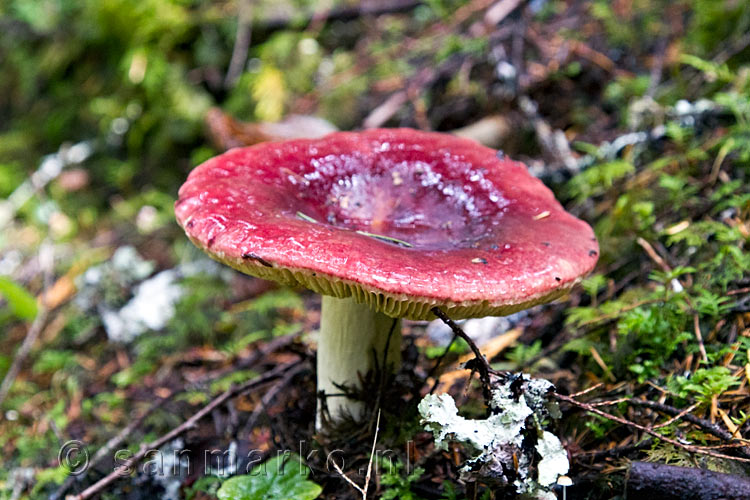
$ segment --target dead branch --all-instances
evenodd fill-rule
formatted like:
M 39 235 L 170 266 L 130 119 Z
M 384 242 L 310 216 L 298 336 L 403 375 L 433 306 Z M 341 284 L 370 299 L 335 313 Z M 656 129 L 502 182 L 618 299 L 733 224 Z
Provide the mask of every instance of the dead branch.
M 236 81 L 242 73 L 247 59 L 248 52 L 252 38 L 252 22 L 253 0 L 241 0 L 239 7 L 237 33 L 229 65 L 224 82 L 224 86 L 227 90 L 233 87 Z
M 489 398 L 489 393 L 491 385 L 490 375 L 500 375 L 497 371 L 492 368 L 489 362 L 483 355 L 480 350 L 469 336 L 450 318 L 438 307 L 432 307 L 431 312 L 445 323 L 453 332 L 457 336 L 463 339 L 469 346 L 475 356 L 476 363 L 472 364 L 472 368 L 477 370 L 481 379 L 486 399 Z
M 268 407 L 278 395 L 289 383 L 295 376 L 301 372 L 304 367 L 299 365 L 295 368 L 290 370 L 272 387 L 268 390 L 249 417 L 244 427 L 243 434 L 249 434 L 255 426 L 259 418 L 263 412 L 266 412 Z
M 681 467 L 655 463 L 639 462 L 633 462 L 630 467 L 626 489 L 628 498 L 636 498 L 643 500 L 743 500 L 750 498 L 750 480 L 744 477 L 730 474 L 725 474 L 697 468 Z
M 152 442 L 142 444 L 138 452 L 124 464 L 76 496 L 72 496 L 70 500 L 85 500 L 94 496 L 116 480 L 127 475 L 129 470 L 139 463 L 151 450 L 157 449 L 193 428 L 204 417 L 229 400 L 244 393 L 285 375 L 288 371 L 298 366 L 303 361 L 297 361 L 290 364 L 280 366 L 259 377 L 229 389 L 214 399 L 182 424 Z
M 420 0 L 393 0 L 384 2 L 368 1 L 363 1 L 359 4 L 354 6 L 345 6 L 331 9 L 326 12 L 310 12 L 299 17 L 279 17 L 267 19 L 256 19 L 256 24 L 267 30 L 275 30 L 284 29 L 294 26 L 307 26 L 316 18 L 321 18 L 327 21 L 349 21 L 368 16 L 378 16 L 386 14 L 396 14 L 410 11 L 424 3 Z
M 648 438 L 636 444 L 620 446 L 604 450 L 583 451 L 583 452 L 572 453 L 573 458 L 579 461 L 586 460 L 596 461 L 601 459 L 622 457 L 630 454 L 636 452 L 650 448 L 653 444 L 653 439 Z
M 146 418 L 159 408 L 163 406 L 174 394 L 169 397 L 164 398 L 151 405 L 150 407 L 117 434 L 110 439 L 95 453 L 90 462 L 89 468 L 93 468 L 97 466 L 130 436 L 136 429 L 140 428 Z M 50 496 L 50 500 L 56 500 L 60 499 L 76 480 L 78 476 L 70 475 L 56 491 Z
M 568 403 L 586 411 L 604 418 L 641 431 L 658 439 L 690 453 L 706 455 L 715 458 L 745 462 L 750 464 L 750 458 L 732 456 L 722 453 L 718 453 L 702 447 L 683 443 L 677 440 L 664 436 L 653 429 L 612 414 L 605 412 L 590 404 L 580 402 L 568 396 L 554 392 L 550 395 L 559 401 Z
M 338 464 L 333 460 L 330 462 L 338 474 L 350 485 L 362 495 L 362 500 L 366 500 L 370 483 L 372 470 L 373 460 L 377 443 L 377 439 L 380 428 L 380 423 L 381 411 L 378 409 L 372 448 L 369 460 L 364 486 L 361 487 L 346 475 Z
M 747 444 L 743 440 L 739 440 L 729 432 L 709 421 L 696 416 L 690 413 L 685 413 L 681 410 L 665 404 L 651 401 L 632 398 L 627 400 L 627 403 L 636 406 L 646 407 L 675 417 L 679 416 L 684 420 L 698 427 L 704 431 L 728 443 L 742 445 Z M 750 459 L 750 450 L 744 446 L 736 451 L 745 457 Z

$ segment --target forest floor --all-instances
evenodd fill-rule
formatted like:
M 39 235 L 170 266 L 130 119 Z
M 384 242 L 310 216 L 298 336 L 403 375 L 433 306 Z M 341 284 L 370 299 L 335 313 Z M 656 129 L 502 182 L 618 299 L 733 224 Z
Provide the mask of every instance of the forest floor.
M 563 415 L 544 423 L 561 439 L 570 460 L 568 499 L 621 499 L 640 462 L 673 465 L 672 476 L 688 485 L 696 468 L 729 474 L 727 481 L 740 484 L 750 471 L 750 212 L 750 3 L 730 1 L 437 0 L 340 3 L 313 10 L 309 2 L 112 0 L 81 2 L 12 0 L 0 9 L 0 170 L 0 361 L 0 499 L 50 498 L 165 499 L 261 498 L 251 487 L 280 498 L 362 498 L 369 462 L 375 457 L 368 498 L 434 499 L 515 498 L 514 490 L 480 478 L 462 479 L 460 469 L 472 452 L 457 444 L 441 450 L 420 422 L 417 404 L 431 390 L 451 393 L 465 417 L 483 418 L 487 410 L 470 346 L 441 322 L 405 322 L 404 361 L 391 390 L 373 389 L 378 396 L 366 425 L 346 425 L 327 435 L 315 434 L 315 346 L 320 297 L 245 276 L 212 262 L 190 244 L 174 220 L 173 202 L 191 167 L 228 148 L 334 127 L 342 130 L 402 126 L 467 135 L 522 161 L 553 190 L 566 209 L 594 226 L 601 250 L 597 270 L 565 298 L 506 318 L 471 320 L 462 325 L 496 371 L 522 372 L 554 383 Z M 286 482 L 274 476 L 231 496 L 218 455 L 238 457 L 235 473 L 274 456 L 288 450 L 304 458 L 310 471 Z M 192 466 L 175 468 L 175 451 Z

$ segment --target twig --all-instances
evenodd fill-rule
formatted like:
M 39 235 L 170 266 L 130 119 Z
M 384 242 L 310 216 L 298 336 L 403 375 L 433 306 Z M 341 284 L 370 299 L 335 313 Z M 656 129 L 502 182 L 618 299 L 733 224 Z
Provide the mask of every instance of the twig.
M 254 351 L 252 355 L 242 359 L 238 362 L 226 367 L 207 374 L 189 383 L 187 387 L 194 387 L 203 385 L 214 381 L 235 371 L 248 368 L 252 366 L 259 361 L 267 357 L 267 355 L 280 349 L 292 343 L 299 335 L 298 331 L 293 333 L 278 337 L 266 343 L 258 349 Z
M 603 381 L 588 388 L 570 395 L 570 397 L 576 398 L 591 392 L 603 386 L 604 385 Z
M 256 20 L 256 24 L 267 30 L 275 30 L 288 28 L 291 26 L 306 26 L 312 22 L 315 18 L 322 18 L 328 21 L 348 21 L 367 16 L 378 16 L 386 14 L 396 14 L 410 11 L 423 4 L 422 0 L 393 0 L 373 2 L 363 1 L 359 5 L 335 8 L 331 9 L 324 13 L 318 12 L 310 12 L 302 15 L 302 20 L 298 17 L 280 17 L 263 20 Z
M 578 459 L 591 459 L 595 460 L 603 458 L 614 458 L 623 456 L 631 453 L 640 451 L 652 447 L 653 441 L 650 437 L 636 444 L 629 445 L 611 448 L 606 450 L 585 451 L 572 454 L 573 458 Z
M 482 381 L 483 389 L 487 398 L 489 394 L 491 384 L 490 377 L 491 374 L 497 374 L 496 370 L 492 368 L 489 362 L 483 355 L 472 339 L 461 329 L 461 327 L 445 314 L 442 310 L 434 306 L 431 310 L 432 313 L 443 321 L 453 331 L 454 335 L 458 336 L 464 340 L 469 346 L 475 356 L 476 362 L 476 368 Z
M 666 37 L 663 37 L 658 40 L 656 44 L 654 61 L 650 73 L 650 79 L 649 86 L 645 95 L 652 98 L 655 95 L 662 77 L 663 69 L 668 41 Z
M 284 377 L 268 390 L 249 417 L 244 427 L 242 434 L 248 434 L 254 428 L 257 421 L 260 416 L 267 408 L 284 388 L 303 368 L 303 366 L 299 365 L 297 367 L 287 372 Z
M 606 364 L 604 360 L 593 345 L 590 348 L 590 352 L 594 360 L 604 373 L 606 377 L 610 379 L 610 381 L 615 382 L 616 378 L 610 369 Z
M 743 441 L 736 438 L 729 432 L 709 421 L 696 416 L 690 413 L 681 416 L 684 420 L 697 426 L 706 432 L 718 438 L 731 443 L 739 443 Z M 684 411 L 665 404 L 641 399 L 632 398 L 627 400 L 628 404 L 645 407 L 674 416 L 681 415 Z M 750 450 L 744 449 L 739 451 L 746 457 L 750 459 Z
M 349 484 L 364 496 L 362 497 L 366 499 L 366 491 L 347 476 L 346 476 L 341 468 L 335 461 L 336 460 L 331 460 L 332 465 L 339 475 Z
M 699 350 L 702 359 L 705 363 L 709 362 L 703 339 L 702 333 L 700 327 L 699 315 L 696 312 L 693 316 L 694 330 L 695 336 L 698 342 Z
M 7 224 L 11 222 L 20 208 L 34 196 L 44 197 L 44 187 L 62 173 L 63 169 L 71 165 L 82 163 L 93 153 L 92 141 L 82 141 L 70 146 L 62 145 L 56 153 L 45 156 L 37 170 L 33 173 L 23 182 L 4 200 L 0 200 L 0 230 L 4 229 Z
M 525 0 L 500 0 L 487 9 L 483 20 L 485 24 L 493 28 L 503 20 L 518 7 Z
M 444 359 L 450 351 L 451 348 L 455 342 L 458 335 L 454 334 L 451 339 L 449 343 L 441 354 L 436 361 L 435 364 L 428 374 L 427 379 L 436 375 L 437 372 Z M 436 377 L 434 382 L 429 392 L 431 395 L 439 385 L 439 377 Z
M 381 412 L 378 408 L 378 412 L 376 424 L 370 458 L 368 462 L 368 467 L 366 476 L 364 489 L 363 496 L 363 500 L 366 500 L 367 490 L 368 492 L 372 469 L 373 459 L 375 455 L 375 450 L 379 431 Z
M 580 402 L 568 396 L 553 392 L 551 395 L 556 399 L 565 402 L 589 412 L 600 416 L 604 418 L 639 430 L 674 446 L 685 450 L 691 453 L 701 454 L 717 458 L 745 462 L 750 463 L 750 458 L 732 456 L 703 449 L 693 445 L 681 443 L 680 441 L 670 438 L 660 434 L 653 429 L 603 411 L 589 404 Z
M 381 126 L 391 118 L 408 100 L 408 93 L 404 89 L 391 95 L 381 104 L 374 109 L 363 121 L 363 127 L 367 129 L 372 128 L 377 128 Z
M 424 88 L 428 86 L 437 80 L 443 75 L 454 73 L 462 64 L 464 57 L 458 56 L 454 56 L 445 61 L 437 67 L 427 67 L 418 72 L 416 76 L 406 83 L 405 88 L 392 94 L 381 104 L 371 111 L 363 121 L 363 128 L 377 128 L 383 125 L 394 115 L 410 100 L 415 101 Z
M 233 87 L 236 81 L 242 73 L 247 59 L 248 52 L 252 37 L 252 22 L 253 0 L 241 0 L 239 7 L 237 32 L 235 41 L 229 66 L 225 77 L 224 84 L 225 90 Z
M 375 430 L 372 448 L 367 470 L 364 487 L 361 487 L 346 475 L 338 464 L 333 459 L 331 462 L 334 468 L 342 478 L 362 495 L 362 500 L 366 500 L 370 482 L 373 460 L 375 454 L 381 414 L 381 410 L 378 410 Z
M 657 429 L 668 426 L 677 421 L 681 419 L 692 412 L 699 404 L 695 403 L 686 408 L 676 415 L 675 415 L 666 421 L 660 424 L 656 425 L 651 428 Z
M 100 464 L 112 451 L 122 443 L 137 429 L 142 425 L 146 418 L 159 408 L 175 394 L 173 394 L 168 397 L 161 399 L 152 405 L 143 413 L 117 434 L 107 441 L 92 457 L 88 467 L 93 468 Z M 78 476 L 70 475 L 64 482 L 50 497 L 50 500 L 56 500 L 61 498 L 64 494 L 72 485 Z
M 236 387 L 229 389 L 214 399 L 182 424 L 150 443 L 142 444 L 138 452 L 121 466 L 76 496 L 72 496 L 70 500 L 85 500 L 99 493 L 110 484 L 127 474 L 132 467 L 137 464 L 153 449 L 157 449 L 193 428 L 201 419 L 229 400 L 247 391 L 278 378 L 302 362 L 298 361 L 292 364 L 280 366 L 257 378 L 246 382 Z
M 386 387 L 388 368 L 387 369 L 388 355 L 390 351 L 390 343 L 396 328 L 399 328 L 399 338 L 401 334 L 401 324 L 398 318 L 394 318 L 388 333 L 381 361 L 379 367 L 378 364 L 377 353 L 373 353 L 376 372 L 379 374 L 379 382 L 376 402 L 374 408 L 380 408 L 382 397 Z M 373 423 L 371 418 L 367 429 L 371 429 Z M 379 417 L 379 410 L 378 411 L 378 419 Z
M 636 241 L 638 245 L 642 247 L 649 257 L 665 272 L 671 272 L 671 268 L 666 262 L 656 251 L 650 243 L 642 237 L 638 237 Z
M 612 406 L 617 405 L 624 402 L 627 402 L 629 398 L 628 397 L 619 398 L 619 399 L 603 401 L 588 403 L 589 404 L 593 407 L 608 406 Z
M 727 47 L 721 50 L 712 60 L 718 64 L 722 64 L 735 55 L 750 46 L 750 32 L 746 32 L 740 37 L 736 39 Z

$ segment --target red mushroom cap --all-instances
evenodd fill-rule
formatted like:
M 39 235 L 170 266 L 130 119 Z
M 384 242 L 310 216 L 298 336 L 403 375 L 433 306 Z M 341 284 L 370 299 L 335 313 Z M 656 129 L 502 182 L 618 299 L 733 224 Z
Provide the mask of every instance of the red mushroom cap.
M 436 305 L 455 318 L 508 314 L 558 297 L 594 268 L 598 255 L 598 244 L 590 226 L 566 212 L 547 187 L 530 175 L 522 163 L 514 162 L 473 141 L 444 134 L 402 129 L 381 129 L 357 133 L 343 132 L 312 140 L 293 140 L 235 149 L 211 159 L 194 169 L 180 190 L 175 215 L 191 240 L 214 258 L 245 273 L 290 284 L 300 284 L 322 294 L 353 298 L 391 316 L 424 319 L 431 317 L 430 309 Z

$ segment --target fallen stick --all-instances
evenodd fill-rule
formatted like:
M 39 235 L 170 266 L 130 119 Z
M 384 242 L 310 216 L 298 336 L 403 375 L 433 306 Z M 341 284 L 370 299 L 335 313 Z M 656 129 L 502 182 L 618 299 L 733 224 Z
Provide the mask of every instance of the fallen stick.
M 673 466 L 663 464 L 643 462 L 633 462 L 629 471 L 626 488 L 627 498 L 642 500 L 745 500 L 750 499 L 750 480 L 740 476 L 715 472 L 703 469 Z
M 736 444 L 746 443 L 748 442 L 738 438 L 731 433 L 723 429 L 719 426 L 707 420 L 696 416 L 691 413 L 687 413 L 683 414 L 681 410 L 665 404 L 636 398 L 631 398 L 626 400 L 627 403 L 634 406 L 639 406 L 649 408 L 656 411 L 665 413 L 691 423 L 706 432 L 730 444 Z M 737 452 L 746 458 L 750 458 L 750 446 L 744 446 L 737 449 Z
M 319 13 L 309 12 L 293 17 L 280 17 L 265 19 L 256 19 L 255 23 L 264 30 L 273 30 L 286 29 L 297 26 L 303 27 L 307 26 L 317 18 L 329 21 L 349 21 L 363 17 L 371 16 L 375 17 L 386 14 L 396 14 L 408 12 L 423 4 L 422 0 L 394 0 L 379 2 L 368 2 L 364 1 L 357 5 L 329 9 L 328 11 Z
M 69 497 L 73 500 L 85 500 L 99 493 L 110 484 L 121 478 L 130 476 L 129 471 L 134 467 L 147 455 L 150 450 L 157 449 L 195 427 L 198 421 L 229 400 L 252 389 L 282 377 L 288 371 L 296 367 L 302 361 L 298 361 L 287 365 L 282 365 L 258 377 L 226 391 L 214 399 L 191 417 L 176 428 L 152 442 L 146 444 L 142 444 L 138 452 L 136 453 L 122 465 L 100 480 L 77 495 Z
M 590 413 L 595 414 L 604 418 L 641 431 L 653 437 L 689 452 L 710 456 L 715 458 L 731 460 L 741 462 L 750 463 L 750 458 L 732 456 L 722 453 L 718 453 L 708 448 L 685 443 L 679 440 L 667 437 L 661 434 L 652 428 L 603 411 L 591 404 L 587 403 L 583 403 L 569 396 L 554 392 L 550 395 L 559 401 L 568 403 L 584 410 Z

